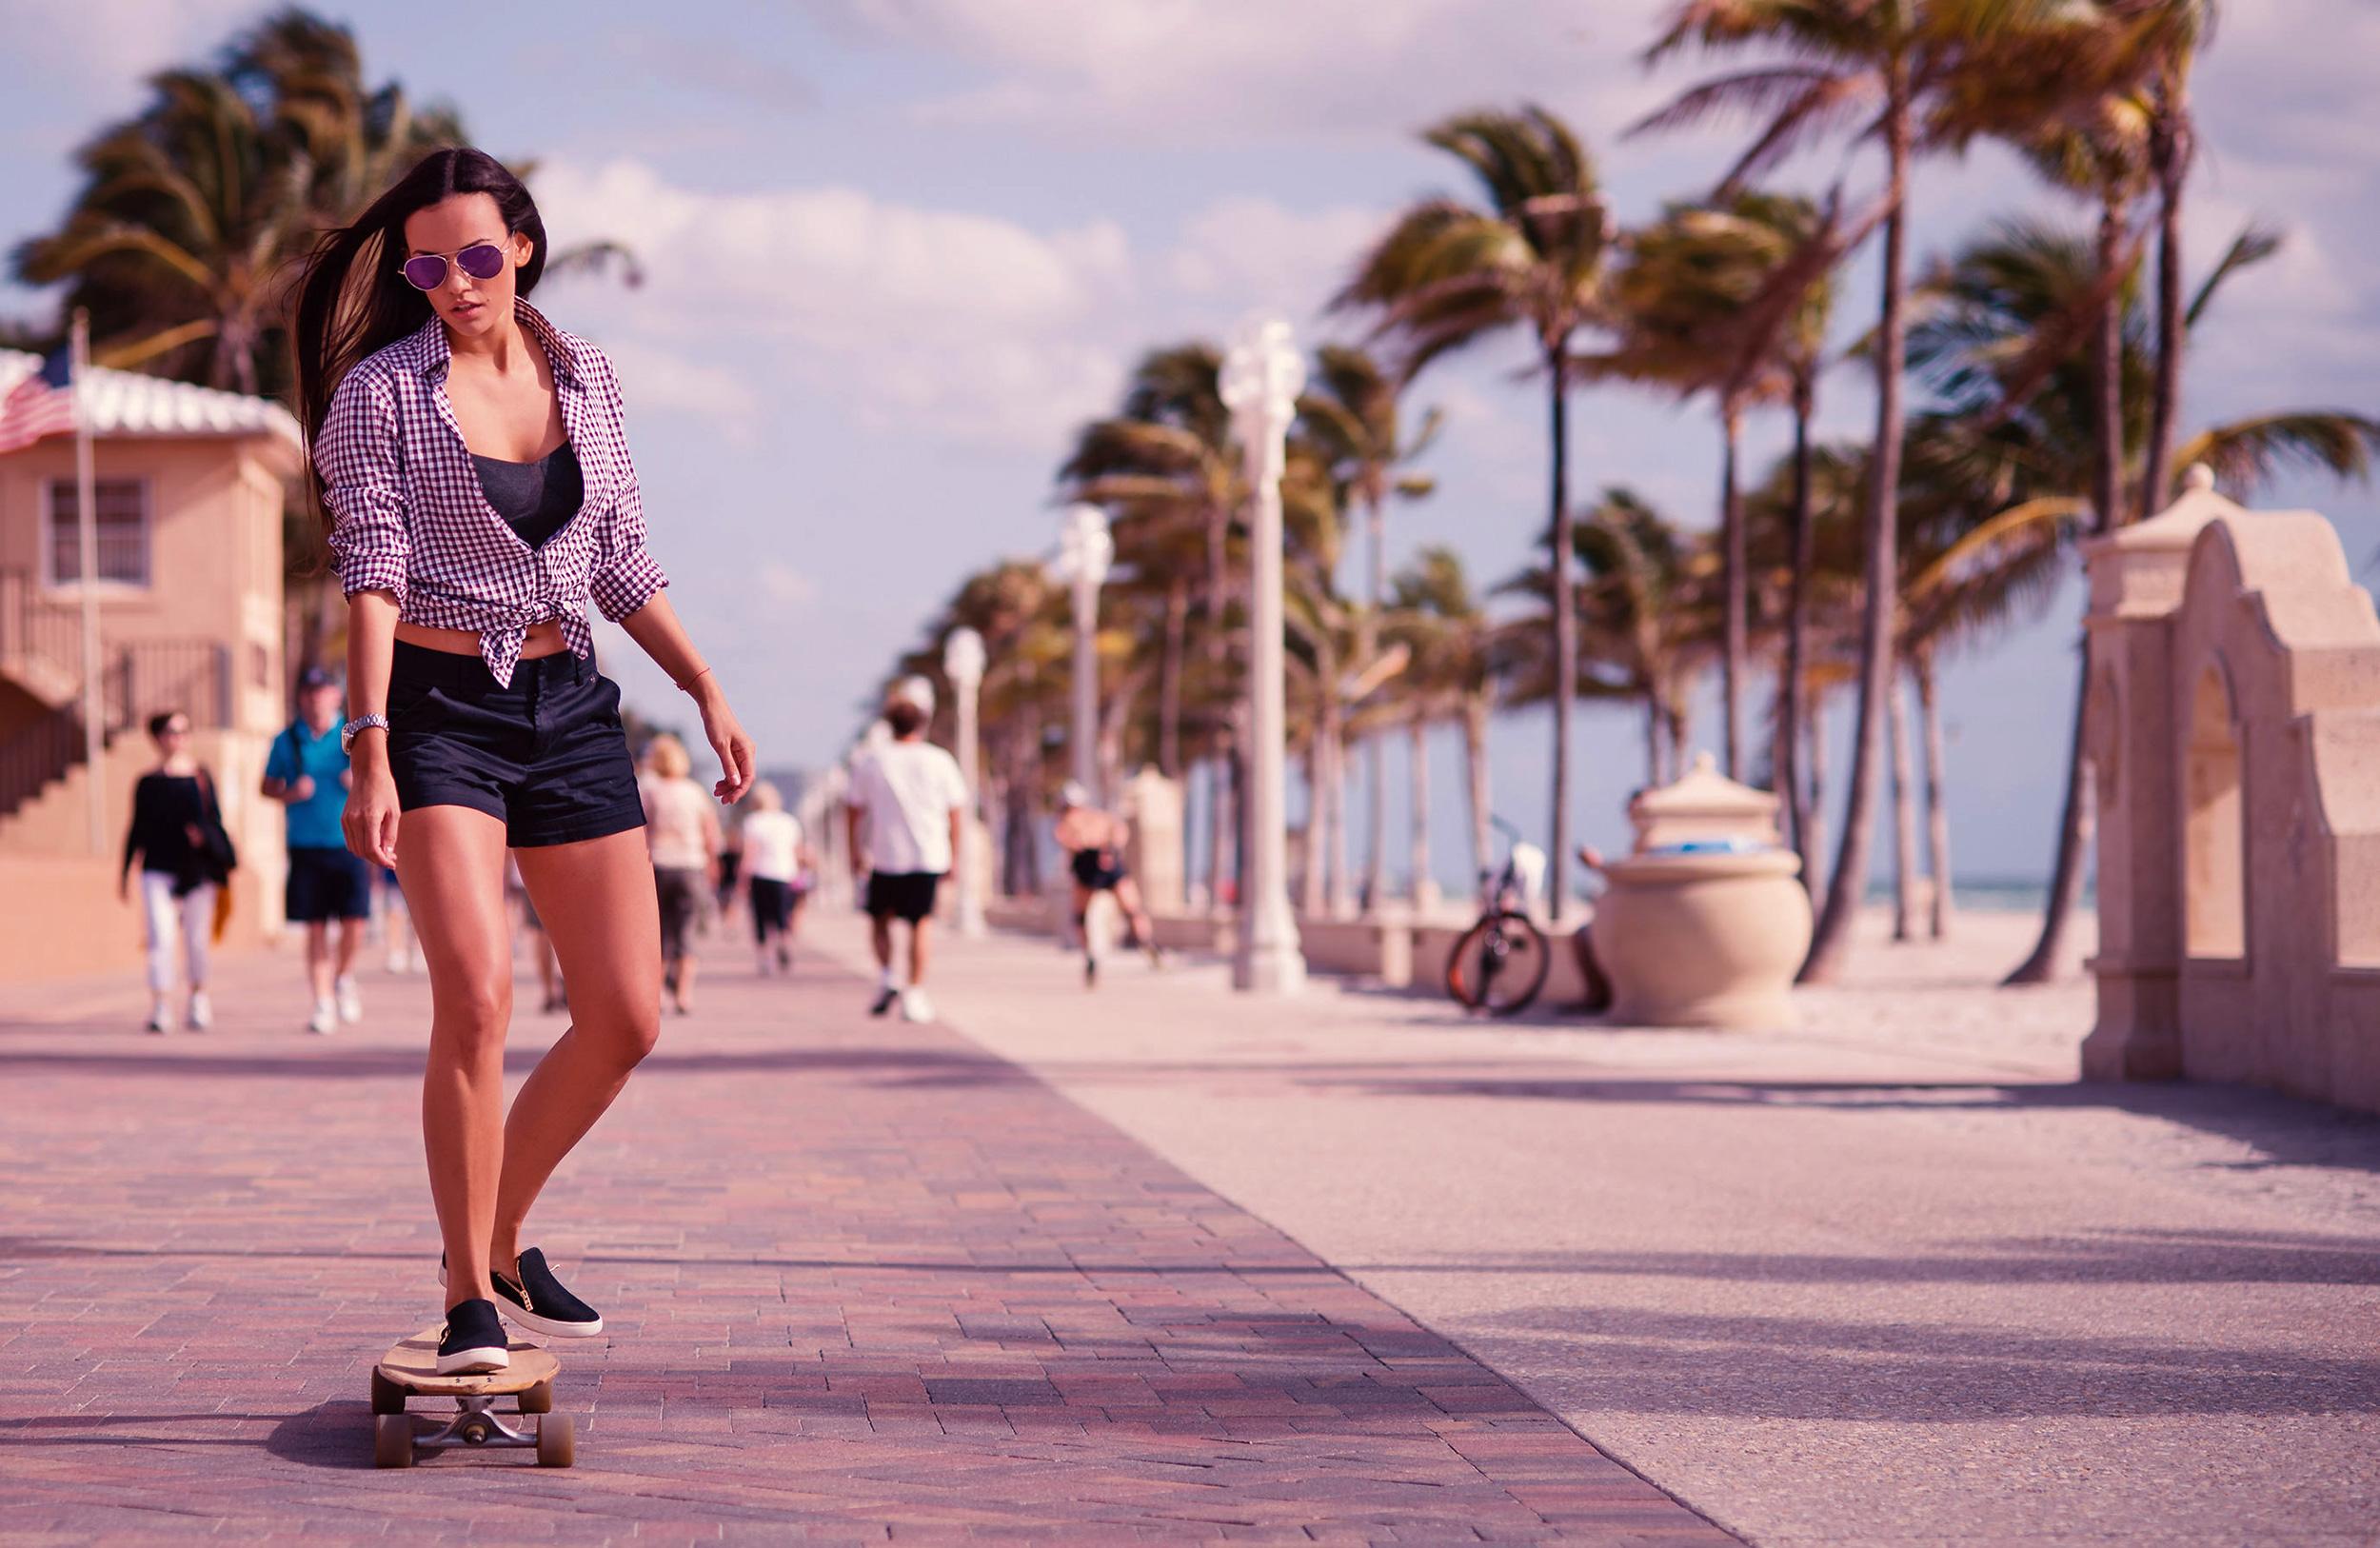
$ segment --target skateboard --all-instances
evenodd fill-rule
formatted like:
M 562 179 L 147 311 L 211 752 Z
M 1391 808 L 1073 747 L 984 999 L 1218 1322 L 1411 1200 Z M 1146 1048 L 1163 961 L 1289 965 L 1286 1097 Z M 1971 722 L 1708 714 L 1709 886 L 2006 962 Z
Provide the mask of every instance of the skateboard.
M 375 1463 L 381 1467 L 410 1467 L 419 1452 L 463 1447 L 477 1449 L 535 1447 L 539 1466 L 570 1467 L 574 1459 L 574 1425 L 571 1416 L 552 1413 L 552 1386 L 560 1363 L 547 1350 L 516 1340 L 509 1344 L 510 1366 L 505 1371 L 444 1376 L 436 1373 L 436 1353 L 443 1329 L 435 1324 L 395 1344 L 375 1367 L 370 1382 Z M 443 1427 L 424 1433 L 405 1405 L 410 1397 L 451 1398 L 458 1407 Z M 511 1413 L 497 1412 L 493 1403 L 505 1396 L 517 1399 Z M 506 1421 L 522 1416 L 535 1416 L 534 1423 L 525 1426 Z

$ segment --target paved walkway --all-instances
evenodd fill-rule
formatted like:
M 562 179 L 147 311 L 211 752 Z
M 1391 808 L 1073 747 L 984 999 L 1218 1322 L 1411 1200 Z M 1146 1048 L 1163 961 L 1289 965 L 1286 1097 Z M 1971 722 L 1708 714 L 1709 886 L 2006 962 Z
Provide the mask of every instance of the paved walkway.
M 1481 1359 L 1616 1458 L 1755 1543 L 2370 1544 L 2380 1541 L 2380 1122 L 2246 1089 L 2073 1084 L 2074 1043 L 2091 1018 L 2087 985 L 2010 993 L 1984 986 L 2029 943 L 2031 922 L 1973 915 L 1951 948 L 1862 944 L 1850 986 L 1804 995 L 1809 1031 L 1754 1037 L 1466 1022 L 1442 1002 L 1317 986 L 1294 1004 L 1233 996 L 1211 965 L 1156 975 L 1121 962 L 1094 995 L 1048 943 L 1009 939 L 949 953 L 938 999 L 950 1020 Z
M 534 1237 L 607 1315 L 614 1336 L 565 1355 L 557 1407 L 580 1416 L 579 1466 L 542 1472 L 522 1454 L 441 1457 L 409 1473 L 371 1471 L 366 1374 L 385 1345 L 437 1315 L 436 1248 L 418 1146 L 418 1070 L 426 996 L 419 980 L 368 979 L 371 1021 L 329 1040 L 301 1034 L 293 963 L 267 957 L 228 964 L 211 1035 L 141 1036 L 136 995 L 89 985 L 7 993 L 0 1022 L 0 1539 L 12 1544 L 177 1538 L 537 1541 L 1519 1542 L 1709 1543 L 1727 1536 L 1597 1450 L 1492 1371 L 1107 1123 L 955 1032 L 864 1018 L 859 981 L 812 958 L 789 984 L 725 963 L 550 1191 Z M 508 1063 L 516 1080 L 560 1023 L 525 1014 Z

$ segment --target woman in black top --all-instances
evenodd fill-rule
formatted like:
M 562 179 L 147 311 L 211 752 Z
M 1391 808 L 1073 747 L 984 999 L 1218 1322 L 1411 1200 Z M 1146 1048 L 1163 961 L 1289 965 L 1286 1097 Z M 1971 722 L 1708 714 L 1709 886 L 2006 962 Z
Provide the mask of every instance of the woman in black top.
M 207 989 L 208 939 L 211 935 L 217 889 L 224 880 L 210 855 L 208 835 L 222 823 L 211 780 L 188 750 L 190 722 L 177 711 L 152 716 L 148 728 L 160 752 L 159 764 L 137 782 L 119 881 L 119 898 L 129 899 L 136 860 L 141 876 L 140 892 L 147 930 L 148 980 L 153 1002 L 148 1031 L 164 1034 L 172 1028 L 173 957 L 177 935 L 183 949 L 188 988 L 188 1018 L 191 1030 L 206 1030 L 212 1022 Z

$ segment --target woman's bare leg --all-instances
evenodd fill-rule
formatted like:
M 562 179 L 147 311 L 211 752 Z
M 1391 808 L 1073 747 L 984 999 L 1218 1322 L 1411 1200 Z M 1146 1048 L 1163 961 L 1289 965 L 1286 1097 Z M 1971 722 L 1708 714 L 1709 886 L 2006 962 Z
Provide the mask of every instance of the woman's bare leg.
M 433 997 L 433 1016 L 423 1094 L 423 1123 L 431 1191 L 446 1253 L 449 1306 L 470 1299 L 488 1299 L 488 1249 L 504 1159 L 503 1049 L 511 1008 L 511 943 L 503 887 L 505 827 L 499 820 L 463 805 L 439 805 L 406 812 L 398 832 L 398 864 Z
M 508 1268 L 518 1255 L 522 1221 L 556 1167 L 615 1100 L 634 1067 L 653 1048 L 660 1023 L 661 965 L 658 903 L 653 872 L 643 833 L 634 830 L 601 839 L 518 850 L 515 860 L 555 952 L 568 994 L 572 1025 L 543 1058 L 518 1092 L 504 1129 L 503 1170 L 492 1211 L 492 1260 Z

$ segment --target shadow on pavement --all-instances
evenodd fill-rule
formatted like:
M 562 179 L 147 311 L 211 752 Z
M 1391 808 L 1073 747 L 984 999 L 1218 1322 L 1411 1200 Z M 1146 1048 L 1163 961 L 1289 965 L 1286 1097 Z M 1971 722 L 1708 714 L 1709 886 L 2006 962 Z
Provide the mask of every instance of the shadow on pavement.
M 2311 1357 L 2275 1350 L 2195 1346 L 2165 1337 L 2088 1337 L 1956 1325 L 1953 1322 L 1868 1323 L 1800 1318 L 1710 1315 L 1597 1305 L 1535 1308 L 1485 1318 L 1466 1340 L 1505 1370 L 1515 1369 L 1514 1350 L 1482 1347 L 1505 1341 L 1530 1348 L 1520 1360 L 1560 1373 L 1551 1394 L 1564 1410 L 1898 1423 L 1970 1422 L 2046 1418 L 2150 1419 L 2218 1414 L 2288 1416 L 2380 1413 L 2380 1359 Z

